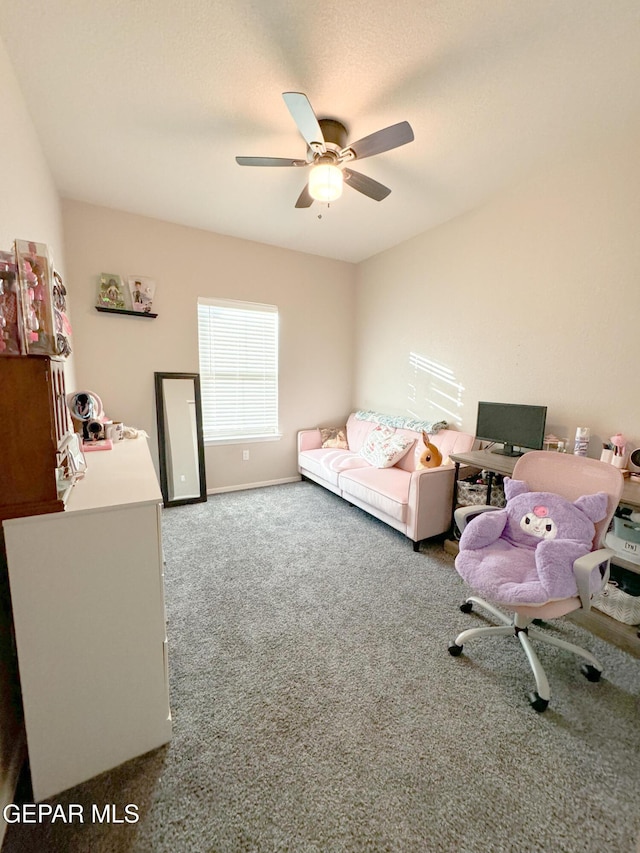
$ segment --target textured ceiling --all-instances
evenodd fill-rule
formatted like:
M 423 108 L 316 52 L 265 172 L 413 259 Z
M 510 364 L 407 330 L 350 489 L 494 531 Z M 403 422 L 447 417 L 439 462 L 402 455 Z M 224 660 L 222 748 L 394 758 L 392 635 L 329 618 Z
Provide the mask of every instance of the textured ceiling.
M 555 151 L 578 146 L 587 138 L 640 117 L 640 1 L 628 0 L 398 0 L 394 3 L 325 0 L 321 5 L 282 0 L 0 0 L 0 31 L 61 195 L 226 234 L 356 262 L 468 210 L 529 171 Z M 288 90 L 305 92 L 319 117 L 334 117 L 346 123 L 351 141 L 405 119 L 415 132 L 415 142 L 352 165 L 393 190 L 389 198 L 377 203 L 347 187 L 337 203 L 298 210 L 293 207 L 309 173 L 304 169 L 241 168 L 234 155 L 304 158 L 306 147 L 280 94 Z

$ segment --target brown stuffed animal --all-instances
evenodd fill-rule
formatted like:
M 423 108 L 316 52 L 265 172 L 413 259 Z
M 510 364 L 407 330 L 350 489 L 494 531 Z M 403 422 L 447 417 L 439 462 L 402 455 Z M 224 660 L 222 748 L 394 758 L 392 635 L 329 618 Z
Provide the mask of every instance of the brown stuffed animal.
M 429 435 L 424 431 L 422 435 L 425 448 L 420 457 L 417 469 L 439 467 L 442 463 L 443 460 L 442 455 L 438 448 L 429 441 Z

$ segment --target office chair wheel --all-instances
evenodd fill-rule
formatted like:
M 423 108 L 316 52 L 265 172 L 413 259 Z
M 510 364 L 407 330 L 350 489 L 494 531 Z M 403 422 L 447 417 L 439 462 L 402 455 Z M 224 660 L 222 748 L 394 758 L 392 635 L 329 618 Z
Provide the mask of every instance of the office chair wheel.
M 461 655 L 463 649 L 463 645 L 458 645 L 454 642 L 448 646 L 448 651 L 450 655 L 456 657 Z
M 473 607 L 472 602 L 467 601 L 460 605 L 460 611 L 467 614 L 472 612 Z
M 534 691 L 528 694 L 529 701 L 534 710 L 540 713 L 544 712 L 548 708 L 549 701 L 544 699 L 540 697 L 538 693 Z
M 601 671 L 589 664 L 583 664 L 580 668 L 583 675 L 591 682 L 599 682 L 601 675 Z

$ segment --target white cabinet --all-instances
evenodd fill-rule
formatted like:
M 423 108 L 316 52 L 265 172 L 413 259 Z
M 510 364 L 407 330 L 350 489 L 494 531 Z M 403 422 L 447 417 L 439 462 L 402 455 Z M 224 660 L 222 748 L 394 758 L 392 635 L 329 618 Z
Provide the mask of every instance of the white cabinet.
M 161 538 L 161 495 L 145 438 L 115 442 L 113 450 L 87 454 L 88 469 L 84 478 L 74 486 L 65 511 L 4 521 L 4 530 L 27 740 L 35 801 L 45 799 L 171 740 Z

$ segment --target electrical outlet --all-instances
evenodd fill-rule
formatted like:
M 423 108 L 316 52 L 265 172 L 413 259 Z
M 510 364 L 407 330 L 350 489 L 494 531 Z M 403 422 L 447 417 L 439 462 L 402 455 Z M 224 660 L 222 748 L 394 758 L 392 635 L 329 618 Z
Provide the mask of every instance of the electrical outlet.
M 242 457 L 243 461 L 249 461 L 250 458 L 250 454 L 248 449 L 244 449 L 242 453 Z
M 186 477 L 183 473 L 180 477 L 180 481 L 182 482 L 186 482 Z

